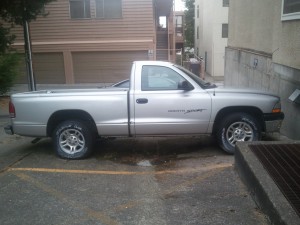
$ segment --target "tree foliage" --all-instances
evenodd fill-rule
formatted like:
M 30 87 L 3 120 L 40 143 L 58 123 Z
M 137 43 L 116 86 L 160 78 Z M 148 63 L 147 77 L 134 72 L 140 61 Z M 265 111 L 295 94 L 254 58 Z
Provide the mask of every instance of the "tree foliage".
M 44 7 L 45 5 L 54 0 L 1 0 L 0 9 L 0 17 L 4 20 L 11 23 L 15 24 L 22 25 L 24 21 L 30 22 L 31 21 L 36 20 L 37 16 L 40 15 L 47 15 L 44 11 Z
M 8 50 L 10 46 L 13 42 L 15 38 L 15 35 L 10 35 L 10 29 L 8 28 L 3 27 L 2 23 L 1 25 L 0 23 L 0 53 L 4 53 Z
M 15 79 L 18 73 L 18 65 L 20 57 L 19 56 L 17 53 L 8 53 L 4 54 L 0 54 L 0 95 L 6 94 L 10 89 L 13 85 Z
M 36 19 L 38 15 L 46 15 L 44 11 L 44 5 L 54 0 L 1 0 L 0 7 L 0 93 L 1 95 L 5 94 L 9 90 L 13 83 L 18 72 L 18 65 L 20 57 L 16 52 L 13 52 L 11 46 L 16 36 L 10 34 L 10 30 L 9 26 L 20 25 L 24 25 L 25 21 L 29 22 Z M 5 27 L 1 22 L 1 21 L 5 22 Z
M 0 25 L 0 95 L 2 95 L 8 92 L 14 81 L 17 75 L 17 68 L 19 61 L 19 56 L 16 52 L 12 52 L 11 45 L 12 44 L 15 37 L 14 35 L 10 35 L 9 33 L 10 29 L 5 27 L 1 24 Z
M 194 45 L 194 27 L 195 21 L 194 23 L 195 15 L 195 4 L 194 6 L 195 0 L 184 0 L 186 9 L 185 12 L 185 46 L 188 47 L 193 47 Z

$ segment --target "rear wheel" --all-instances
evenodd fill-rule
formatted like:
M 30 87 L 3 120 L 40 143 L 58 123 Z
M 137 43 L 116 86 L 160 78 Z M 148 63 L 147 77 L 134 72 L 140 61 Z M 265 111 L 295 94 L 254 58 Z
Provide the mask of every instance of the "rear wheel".
M 244 113 L 235 113 L 225 117 L 219 126 L 217 132 L 217 136 L 218 142 L 221 148 L 227 153 L 232 154 L 235 152 L 235 146 L 237 142 L 242 141 L 255 141 L 260 140 L 261 134 L 261 129 L 259 124 L 255 118 L 248 114 Z
M 93 134 L 87 125 L 82 121 L 65 121 L 58 125 L 54 132 L 53 137 L 55 147 L 57 155 L 63 158 L 70 159 L 79 159 L 87 157 L 92 151 L 93 146 L 94 142 L 94 138 Z

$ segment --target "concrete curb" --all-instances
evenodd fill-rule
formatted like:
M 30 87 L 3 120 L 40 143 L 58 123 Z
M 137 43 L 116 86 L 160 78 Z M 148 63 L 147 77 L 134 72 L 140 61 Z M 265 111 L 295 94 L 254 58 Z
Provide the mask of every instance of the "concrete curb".
M 300 224 L 300 218 L 280 190 L 258 159 L 250 149 L 249 147 L 249 143 L 245 142 L 240 142 L 236 144 L 235 161 L 235 167 L 241 179 L 247 186 L 253 198 L 256 203 L 261 209 L 269 218 L 271 224 L 278 225 L 286 224 L 287 225 L 296 225 Z M 283 144 L 300 143 L 291 141 L 287 142 L 273 142 L 267 141 L 269 142 L 256 142 L 256 144 Z

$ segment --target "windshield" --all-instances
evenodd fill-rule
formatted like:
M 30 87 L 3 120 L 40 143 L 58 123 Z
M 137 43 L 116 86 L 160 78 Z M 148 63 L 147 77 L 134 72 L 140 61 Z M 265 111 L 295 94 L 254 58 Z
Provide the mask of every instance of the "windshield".
M 186 74 L 192 79 L 201 87 L 204 89 L 216 88 L 217 86 L 214 84 L 209 83 L 211 82 L 207 82 L 202 79 L 198 76 L 194 74 L 188 70 L 178 65 L 174 65 L 176 68 L 180 70 Z

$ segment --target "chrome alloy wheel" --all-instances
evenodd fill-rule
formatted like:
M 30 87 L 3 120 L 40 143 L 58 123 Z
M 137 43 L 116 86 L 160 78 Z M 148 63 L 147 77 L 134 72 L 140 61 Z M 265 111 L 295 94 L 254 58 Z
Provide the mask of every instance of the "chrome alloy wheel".
M 229 126 L 226 133 L 226 137 L 230 145 L 235 146 L 236 142 L 241 141 L 252 141 L 254 137 L 254 133 L 252 128 L 248 123 L 239 121 L 234 123 Z
M 79 131 L 75 129 L 66 129 L 68 130 L 64 130 L 60 135 L 59 140 L 59 144 L 61 148 L 61 150 L 68 154 L 74 154 L 83 150 L 85 146 L 85 139 L 82 133 Z

